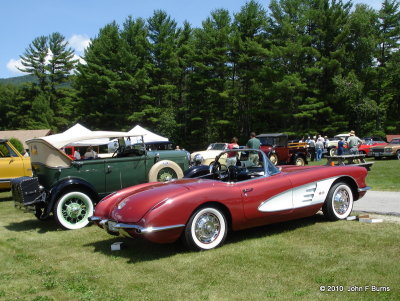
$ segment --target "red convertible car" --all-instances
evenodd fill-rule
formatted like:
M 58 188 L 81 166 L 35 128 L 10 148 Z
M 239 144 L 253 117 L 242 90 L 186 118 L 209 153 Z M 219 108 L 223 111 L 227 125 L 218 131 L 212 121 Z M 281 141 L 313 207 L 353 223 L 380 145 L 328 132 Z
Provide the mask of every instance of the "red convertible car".
M 237 164 L 224 169 L 217 161 L 225 152 L 216 157 L 216 163 L 203 168 L 209 168 L 206 173 L 200 171 L 201 176 L 161 183 L 153 182 L 130 187 L 116 192 L 106 197 L 96 205 L 94 216 L 89 219 L 111 234 L 132 237 L 143 237 L 155 243 L 171 243 L 181 238 L 191 250 L 205 250 L 214 248 L 223 244 L 228 232 L 263 225 L 311 216 L 321 209 L 328 220 L 345 219 L 350 215 L 354 202 L 363 196 L 369 188 L 364 181 L 368 173 L 365 168 L 354 166 L 286 166 L 278 167 L 272 164 L 263 152 L 259 150 L 240 149 L 230 151 L 236 153 Z M 252 161 L 247 159 L 248 152 L 258 152 L 259 160 Z

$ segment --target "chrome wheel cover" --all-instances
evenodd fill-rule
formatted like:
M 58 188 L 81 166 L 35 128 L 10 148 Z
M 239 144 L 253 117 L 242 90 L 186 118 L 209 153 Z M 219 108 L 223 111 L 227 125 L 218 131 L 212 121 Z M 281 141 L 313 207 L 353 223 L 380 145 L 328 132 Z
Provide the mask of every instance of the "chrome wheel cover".
M 202 243 L 204 244 L 208 244 L 213 242 L 219 235 L 221 227 L 221 224 L 217 216 L 212 213 L 208 212 L 207 212 L 203 214 L 196 220 L 194 230 L 196 238 Z
M 346 189 L 342 187 L 339 187 L 335 192 L 334 196 L 333 197 L 333 207 L 335 211 L 338 215 L 342 215 L 346 213 L 348 210 L 350 205 L 351 199 L 351 197 Z

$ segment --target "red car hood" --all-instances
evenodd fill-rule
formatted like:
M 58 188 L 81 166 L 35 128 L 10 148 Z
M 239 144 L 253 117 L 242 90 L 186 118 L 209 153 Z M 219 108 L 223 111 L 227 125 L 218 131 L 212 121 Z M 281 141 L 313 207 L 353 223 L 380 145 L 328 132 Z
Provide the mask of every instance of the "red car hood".
M 144 217 L 146 213 L 159 203 L 165 202 L 190 190 L 201 188 L 203 185 L 210 186 L 210 182 L 209 180 L 193 179 L 185 179 L 176 181 L 163 183 L 150 183 L 146 185 L 140 185 L 141 187 L 134 186 L 123 190 L 105 200 L 98 204 L 107 203 L 112 203 L 112 206 L 108 206 L 108 218 L 125 223 L 137 223 Z M 98 215 L 98 209 L 96 206 L 96 215 Z M 211 181 L 213 184 L 216 181 Z

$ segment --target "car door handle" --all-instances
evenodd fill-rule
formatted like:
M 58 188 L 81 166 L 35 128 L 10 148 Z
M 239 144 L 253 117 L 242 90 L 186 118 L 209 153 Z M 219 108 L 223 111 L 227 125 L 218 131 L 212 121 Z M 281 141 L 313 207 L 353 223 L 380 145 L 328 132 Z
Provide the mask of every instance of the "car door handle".
M 245 193 L 245 194 L 249 192 L 253 191 L 253 188 L 245 188 L 247 189 L 243 189 L 243 193 Z
M 108 165 L 107 168 L 107 173 L 110 173 L 112 168 L 111 165 Z

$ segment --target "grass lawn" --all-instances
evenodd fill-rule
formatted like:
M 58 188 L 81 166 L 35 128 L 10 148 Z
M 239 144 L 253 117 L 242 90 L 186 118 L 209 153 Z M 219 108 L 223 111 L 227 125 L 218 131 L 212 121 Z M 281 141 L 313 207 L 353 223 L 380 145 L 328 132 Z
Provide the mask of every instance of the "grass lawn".
M 389 159 L 383 160 L 374 160 L 371 158 L 367 158 L 366 161 L 369 162 L 374 162 L 368 174 L 366 181 L 367 185 L 372 187 L 373 190 L 380 191 L 400 191 L 400 160 Z M 325 158 L 320 161 L 309 162 L 309 165 L 325 165 L 327 161 Z
M 132 240 L 113 237 L 94 226 L 72 231 L 61 231 L 54 221 L 40 222 L 30 213 L 25 213 L 14 208 L 9 193 L 0 193 L 0 300 L 185 300 L 389 300 L 400 300 L 400 266 L 398 262 L 400 250 L 400 224 L 392 223 L 368 224 L 348 221 L 326 222 L 320 214 L 310 218 L 228 234 L 227 243 L 221 248 L 204 252 L 189 252 L 177 245 L 158 245 L 139 240 Z M 320 292 L 320 286 L 339 286 L 344 292 Z M 122 240 L 126 246 L 120 251 L 110 251 L 110 244 Z M 372 291 L 374 287 L 386 287 L 380 291 Z M 359 292 L 347 292 L 351 287 Z

